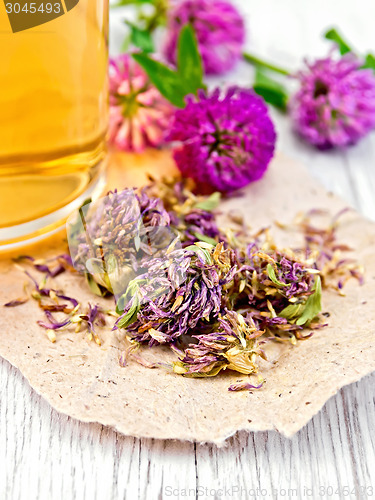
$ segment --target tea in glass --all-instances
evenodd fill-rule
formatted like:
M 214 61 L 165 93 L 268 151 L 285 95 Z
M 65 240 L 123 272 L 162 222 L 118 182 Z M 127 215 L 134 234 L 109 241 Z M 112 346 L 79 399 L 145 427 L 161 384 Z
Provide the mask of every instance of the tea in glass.
M 108 0 L 15 1 L 0 0 L 0 247 L 16 245 L 56 229 L 63 224 L 67 216 L 87 198 L 101 191 L 104 187 L 103 168 L 106 150 L 105 143 L 107 124 L 108 91 L 107 78 L 108 50 Z

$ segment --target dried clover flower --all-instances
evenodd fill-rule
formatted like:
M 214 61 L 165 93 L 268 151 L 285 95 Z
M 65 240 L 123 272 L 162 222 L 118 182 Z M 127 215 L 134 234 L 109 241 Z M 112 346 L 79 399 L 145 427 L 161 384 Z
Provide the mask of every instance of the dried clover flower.
M 205 329 L 210 323 L 216 319 L 221 309 L 223 287 L 230 283 L 236 271 L 236 267 L 231 264 L 230 250 L 224 250 L 223 245 L 219 243 L 216 247 L 199 241 L 195 245 L 183 250 L 172 251 L 169 256 L 173 258 L 172 266 L 166 259 L 155 259 L 150 261 L 148 272 L 134 280 L 130 285 L 132 298 L 127 304 L 122 314 L 115 324 L 119 328 L 127 328 L 127 333 L 135 340 L 153 345 L 157 343 L 169 343 L 182 335 L 188 334 L 196 328 Z
M 107 196 L 92 205 L 88 204 L 81 208 L 79 217 L 72 220 L 68 232 L 68 239 L 75 266 L 79 271 L 85 273 L 92 290 L 98 294 L 112 293 L 118 295 L 124 292 L 128 284 L 137 274 L 141 273 L 144 266 L 143 262 L 147 262 L 150 258 L 164 252 L 166 248 L 175 237 L 169 228 L 170 224 L 170 217 L 159 198 L 151 198 L 142 190 L 126 189 L 119 192 L 109 192 Z
M 215 376 L 223 369 L 230 369 L 245 374 L 249 375 L 258 371 L 256 360 L 258 356 L 265 357 L 265 355 L 258 345 L 257 338 L 263 335 L 263 331 L 257 329 L 255 322 L 250 317 L 247 321 L 242 314 L 234 311 L 227 311 L 225 315 L 219 318 L 219 324 L 218 331 L 206 334 L 192 336 L 197 339 L 198 344 L 192 344 L 182 353 L 181 361 L 173 363 L 174 372 L 181 374 L 195 376 Z

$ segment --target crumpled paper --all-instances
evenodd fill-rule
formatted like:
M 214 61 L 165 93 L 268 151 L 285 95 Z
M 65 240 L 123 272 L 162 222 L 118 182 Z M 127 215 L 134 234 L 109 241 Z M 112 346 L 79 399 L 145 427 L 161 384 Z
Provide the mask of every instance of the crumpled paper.
M 324 292 L 323 311 L 329 311 L 328 326 L 315 332 L 313 337 L 296 345 L 283 345 L 271 355 L 271 363 L 262 363 L 262 374 L 267 381 L 261 389 L 234 393 L 227 390 L 229 385 L 244 378 L 239 373 L 223 372 L 214 378 L 198 379 L 185 378 L 161 369 L 148 369 L 131 360 L 126 367 L 120 367 L 118 360 L 124 345 L 109 327 L 99 333 L 104 341 L 101 347 L 88 340 L 85 332 L 75 333 L 70 330 L 57 332 L 57 341 L 53 345 L 48 339 L 44 330 L 35 323 L 44 315 L 32 299 L 18 308 L 0 308 L 0 354 L 23 373 L 33 388 L 57 410 L 85 422 L 98 422 L 112 427 L 124 434 L 138 437 L 167 438 L 222 444 L 225 439 L 240 430 L 259 431 L 275 429 L 287 436 L 291 436 L 305 425 L 342 386 L 358 380 L 375 369 L 375 262 L 374 258 L 375 226 L 352 210 L 345 216 L 338 232 L 339 239 L 355 249 L 354 255 L 365 267 L 367 277 L 363 286 L 351 279 L 345 288 L 345 298 L 331 291 Z M 316 208 L 324 208 L 334 215 L 347 204 L 323 189 L 303 167 L 279 156 L 273 162 L 266 176 L 243 191 L 243 195 L 223 202 L 221 206 L 222 211 L 234 209 L 242 214 L 254 229 L 270 225 L 276 220 L 290 223 L 298 212 Z M 156 176 L 171 171 L 171 159 L 165 154 L 161 157 L 112 157 L 110 184 L 119 188 L 145 182 L 145 172 L 150 172 Z M 15 267 L 9 255 L 0 260 L 0 305 L 21 296 L 25 275 Z M 89 292 L 82 278 L 66 273 L 55 278 L 56 286 L 83 302 L 99 302 Z M 21 251 L 40 257 L 60 253 L 66 246 L 62 235 Z M 151 361 L 161 357 L 170 359 L 169 350 L 159 347 L 142 351 L 142 355 Z M 292 233 L 275 231 L 284 244 L 291 244 Z M 101 303 L 113 308 L 111 299 L 100 299 Z M 126 162 L 126 169 L 122 169 L 121 162 Z

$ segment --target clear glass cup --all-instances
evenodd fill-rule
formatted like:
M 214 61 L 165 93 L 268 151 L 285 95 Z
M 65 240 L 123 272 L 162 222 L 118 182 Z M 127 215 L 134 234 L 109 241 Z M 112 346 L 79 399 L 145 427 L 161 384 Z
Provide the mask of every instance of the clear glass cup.
M 63 225 L 68 215 L 86 199 L 102 192 L 104 185 L 105 140 L 108 116 L 108 0 L 62 0 L 44 1 L 6 0 L 0 4 L 0 249 L 17 246 L 57 230 Z

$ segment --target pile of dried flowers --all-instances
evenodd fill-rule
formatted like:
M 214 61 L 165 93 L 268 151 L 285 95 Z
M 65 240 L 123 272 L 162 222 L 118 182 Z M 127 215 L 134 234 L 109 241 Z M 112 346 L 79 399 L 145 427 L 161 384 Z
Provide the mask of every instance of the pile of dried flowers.
M 72 231 L 70 245 L 75 248 L 73 263 L 67 255 L 45 262 L 23 257 L 45 276 L 40 284 L 26 271 L 34 286 L 31 296 L 38 302 L 47 319 L 38 323 L 46 330 L 51 341 L 56 341 L 56 331 L 74 326 L 77 332 L 86 323 L 89 338 L 101 343 L 96 327 L 104 326 L 108 315 L 117 317 L 114 328 L 124 332 L 128 345 L 120 359 L 120 364 L 125 365 L 131 356 L 144 365 L 153 367 L 135 352 L 144 344 L 149 346 L 168 345 L 179 357 L 170 367 L 177 374 L 196 377 L 214 376 L 226 369 L 249 375 L 257 373 L 259 357 L 267 361 L 267 345 L 271 342 L 295 343 L 309 338 L 317 328 L 324 326 L 320 320 L 322 288 L 334 288 L 340 293 L 345 282 L 352 277 L 362 282 L 362 271 L 356 262 L 342 256 L 350 248 L 336 242 L 337 216 L 328 228 L 320 229 L 311 224 L 312 212 L 296 221 L 294 226 L 305 235 L 305 245 L 298 249 L 282 249 L 277 247 L 266 228 L 252 236 L 242 223 L 224 231 L 217 224 L 215 210 L 220 199 L 217 193 L 210 196 L 198 196 L 193 193 L 189 181 L 169 179 L 156 182 L 152 180 L 142 189 L 109 193 L 101 207 L 86 213 L 85 233 Z M 46 286 L 46 280 L 66 270 L 85 273 L 94 292 L 100 294 L 113 293 L 113 280 L 107 264 L 111 260 L 113 269 L 127 269 L 127 280 L 122 282 L 123 288 L 117 290 L 117 312 L 89 304 L 84 312 L 76 299 L 66 296 L 62 291 Z M 170 228 L 173 238 L 160 240 L 153 230 L 160 228 Z M 258 387 L 247 380 L 229 387 L 234 390 Z M 23 299 L 6 304 L 12 306 L 24 303 Z M 98 264 L 97 268 L 92 264 L 93 258 Z M 58 321 L 54 314 L 62 315 Z

